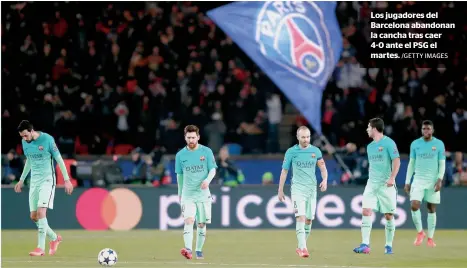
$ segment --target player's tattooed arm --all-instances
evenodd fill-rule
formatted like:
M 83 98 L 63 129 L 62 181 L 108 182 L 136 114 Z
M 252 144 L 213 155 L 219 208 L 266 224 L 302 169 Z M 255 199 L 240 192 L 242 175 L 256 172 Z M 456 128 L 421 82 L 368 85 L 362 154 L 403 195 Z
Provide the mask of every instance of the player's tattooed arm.
M 320 170 L 323 180 L 326 180 L 326 182 L 328 178 L 328 174 L 324 159 L 321 159 L 317 161 L 317 164 Z
M 323 192 L 327 190 L 328 170 L 327 172 L 327 170 L 324 159 L 319 159 L 321 160 L 318 160 L 317 164 L 320 170 L 322 178 L 322 182 L 320 184 L 320 188 Z

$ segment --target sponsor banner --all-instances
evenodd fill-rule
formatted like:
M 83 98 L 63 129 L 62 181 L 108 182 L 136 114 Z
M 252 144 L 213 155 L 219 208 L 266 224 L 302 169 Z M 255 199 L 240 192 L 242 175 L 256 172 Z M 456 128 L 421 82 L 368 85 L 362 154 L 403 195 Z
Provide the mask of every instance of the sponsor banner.
M 67 196 L 62 188 L 56 191 L 54 209 L 48 212 L 48 221 L 54 229 L 120 230 L 129 230 L 137 228 L 144 228 L 165 230 L 183 227 L 183 223 L 176 187 L 170 187 L 165 189 L 147 188 L 124 188 L 104 189 L 100 188 L 76 189 L 72 196 Z M 208 228 L 234 228 L 238 229 L 259 228 L 295 228 L 292 203 L 289 196 L 285 203 L 280 203 L 277 198 L 277 187 L 247 186 L 240 188 L 215 187 L 211 189 L 213 199 L 212 212 L 212 223 Z M 327 192 L 318 194 L 317 209 L 312 228 L 360 228 L 361 220 L 361 208 L 363 188 L 331 187 Z M 2 229 L 35 229 L 36 225 L 29 219 L 28 191 L 18 194 L 10 188 L 2 188 Z M 458 206 L 459 202 L 466 201 L 467 188 L 447 188 L 442 190 L 442 201 L 437 210 L 437 229 L 467 229 L 467 213 L 459 213 Z M 406 195 L 400 192 L 397 198 L 397 207 L 395 221 L 397 228 L 413 228 L 410 212 L 410 201 Z M 384 216 L 376 213 L 373 217 L 373 228 L 384 228 Z M 427 213 L 423 206 L 422 212 Z

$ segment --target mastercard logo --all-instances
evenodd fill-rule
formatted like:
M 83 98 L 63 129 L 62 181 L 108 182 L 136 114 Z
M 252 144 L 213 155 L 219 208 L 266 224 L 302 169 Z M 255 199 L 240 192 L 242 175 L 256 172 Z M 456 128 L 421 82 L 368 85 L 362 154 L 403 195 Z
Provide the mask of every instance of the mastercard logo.
M 110 229 L 115 230 L 129 230 L 134 228 L 139 223 L 142 216 L 142 203 L 138 196 L 131 190 L 124 188 L 119 188 L 109 191 L 105 189 L 97 188 L 93 188 L 84 192 L 79 198 L 76 205 L 76 217 L 81 226 L 87 230 L 106 230 Z

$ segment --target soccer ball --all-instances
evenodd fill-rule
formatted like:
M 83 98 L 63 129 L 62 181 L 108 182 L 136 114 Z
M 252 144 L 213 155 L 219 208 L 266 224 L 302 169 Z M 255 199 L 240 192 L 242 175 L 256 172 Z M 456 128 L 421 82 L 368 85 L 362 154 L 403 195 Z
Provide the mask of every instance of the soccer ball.
M 106 249 L 101 250 L 98 255 L 98 263 L 103 266 L 114 266 L 117 262 L 117 252 L 109 248 L 104 248 Z

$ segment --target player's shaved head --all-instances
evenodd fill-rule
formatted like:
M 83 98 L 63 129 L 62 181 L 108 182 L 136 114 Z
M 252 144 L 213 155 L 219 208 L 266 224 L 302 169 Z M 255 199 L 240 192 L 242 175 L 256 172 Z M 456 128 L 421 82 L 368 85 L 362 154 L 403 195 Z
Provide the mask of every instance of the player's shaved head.
M 299 142 L 300 147 L 305 148 L 310 144 L 310 137 L 311 133 L 309 128 L 305 126 L 302 126 L 297 129 L 297 139 Z
M 300 126 L 297 130 L 297 135 L 299 135 L 301 131 L 307 131 L 311 133 L 309 128 L 305 126 Z

